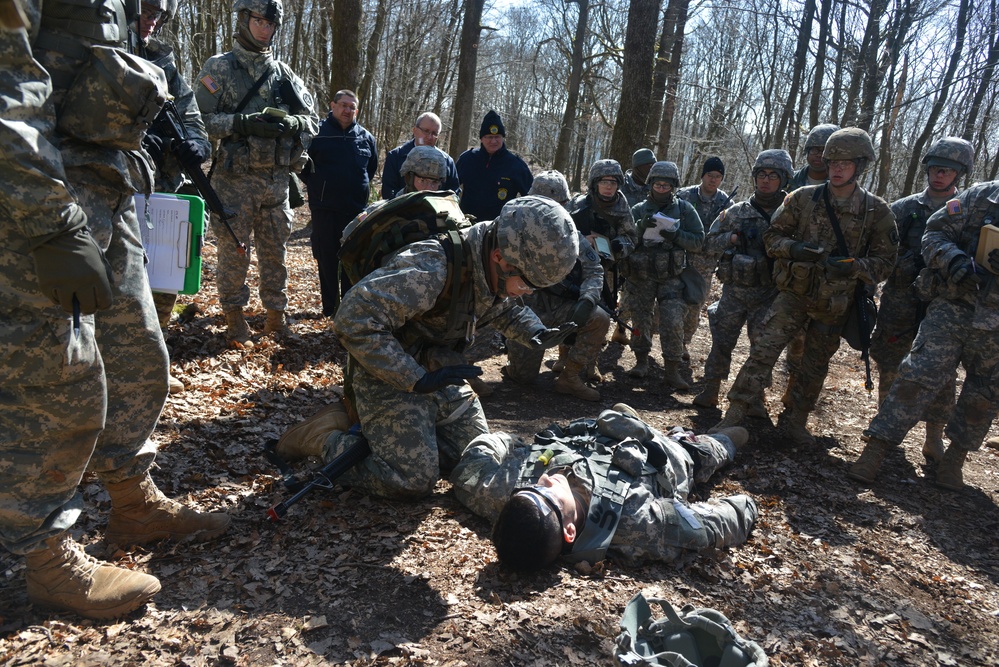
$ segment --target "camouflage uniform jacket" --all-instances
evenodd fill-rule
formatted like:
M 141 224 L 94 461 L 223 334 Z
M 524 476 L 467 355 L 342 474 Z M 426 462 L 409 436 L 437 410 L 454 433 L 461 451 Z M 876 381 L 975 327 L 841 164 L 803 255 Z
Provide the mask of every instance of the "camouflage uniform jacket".
M 633 170 L 629 170 L 625 173 L 624 182 L 619 190 L 623 193 L 626 198 L 630 208 L 643 201 L 648 197 L 650 190 L 650 185 L 647 181 L 644 185 L 639 185 L 634 179 Z
M 925 265 L 921 255 L 921 242 L 928 218 L 937 210 L 943 206 L 944 202 L 935 203 L 929 196 L 929 189 L 924 192 L 908 196 L 892 203 L 891 208 L 898 228 L 899 242 L 898 255 L 895 266 L 887 281 L 886 287 L 908 289 Z
M 709 199 L 704 199 L 700 194 L 698 184 L 680 189 L 676 192 L 676 197 L 690 203 L 696 211 L 703 225 L 709 226 L 726 207 L 730 200 L 728 194 L 720 189 Z
M 450 477 L 457 500 L 474 512 L 494 523 L 514 489 L 534 482 L 544 473 L 565 473 L 573 492 L 591 509 L 596 475 L 607 477 L 612 469 L 632 480 L 620 512 L 620 519 L 608 551 L 615 558 L 631 562 L 653 559 L 674 561 L 685 551 L 736 545 L 744 541 L 757 515 L 756 504 L 745 495 L 726 499 L 736 510 L 720 531 L 714 522 L 698 521 L 713 504 L 699 503 L 692 507 L 687 499 L 694 482 L 694 461 L 689 452 L 674 438 L 648 427 L 658 448 L 665 452 L 668 462 L 658 470 L 647 463 L 647 445 L 634 438 L 617 439 L 601 435 L 594 420 L 580 419 L 572 422 L 564 429 L 570 443 L 552 445 L 555 455 L 547 469 L 537 461 L 538 455 L 550 446 L 542 439 L 528 446 L 515 436 L 502 432 L 480 435 L 469 444 Z M 692 437 L 705 451 L 706 466 L 698 468 L 697 481 L 704 481 L 714 470 L 731 461 L 731 454 L 719 440 L 704 435 Z M 610 464 L 599 462 L 578 452 L 593 449 L 613 455 Z
M 794 172 L 794 174 L 787 187 L 788 192 L 810 185 L 816 185 L 820 183 L 811 183 L 808 174 L 808 166 L 806 165 Z
M 636 228 L 626 197 L 618 192 L 619 195 L 610 207 L 601 209 L 593 205 L 592 194 L 580 194 L 575 196 L 566 207 L 578 230 L 585 236 L 599 234 L 611 240 L 617 239 L 623 249 L 614 259 L 618 261 L 628 256 L 634 247 L 636 240 Z
M 443 247 L 434 239 L 409 245 L 389 257 L 381 268 L 367 275 L 345 294 L 334 320 L 338 338 L 353 358 L 371 375 L 403 391 L 409 391 L 426 372 L 448 364 L 465 363 L 458 350 L 466 341 L 446 341 L 448 314 L 428 316 L 444 289 L 448 274 L 448 259 Z M 480 223 L 462 231 L 471 259 L 473 309 L 477 327 L 491 326 L 513 340 L 528 345 L 531 337 L 545 327 L 532 311 L 511 299 L 501 299 L 491 292 L 483 262 L 485 237 L 491 228 L 491 223 Z
M 771 272 L 771 261 L 766 252 L 763 236 L 771 221 L 748 200 L 736 204 L 720 213 L 707 232 L 704 245 L 705 255 L 720 259 L 717 274 L 723 284 L 741 287 L 768 287 L 772 285 Z M 733 234 L 738 235 L 738 243 L 732 243 L 731 238 Z
M 577 261 L 569 275 L 556 285 L 538 290 L 524 300 L 530 306 L 539 305 L 550 297 L 558 301 L 565 300 L 575 301 L 579 299 L 586 299 L 595 304 L 600 300 L 604 277 L 604 273 L 599 256 L 589 241 L 578 231 L 579 255 Z
M 971 321 L 972 328 L 992 331 L 999 330 L 999 289 L 995 276 L 985 268 L 977 268 L 978 272 L 986 276 L 984 281 L 977 290 L 963 290 L 946 281 L 944 277 L 948 275 L 951 262 L 960 255 L 975 256 L 982 227 L 986 224 L 994 224 L 999 218 L 999 180 L 975 185 L 948 202 L 929 218 L 922 240 L 922 256 L 928 269 L 938 276 L 936 293 L 938 297 L 973 309 Z M 924 271 L 920 276 L 920 283 L 928 272 Z
M 633 207 L 632 211 L 639 235 L 638 247 L 628 260 L 628 276 L 640 283 L 646 279 L 657 279 L 662 280 L 678 276 L 686 264 L 686 255 L 687 251 L 696 252 L 701 248 L 705 237 L 703 225 L 694 207 L 686 201 L 674 197 L 670 204 L 662 206 L 649 199 Z M 673 239 L 657 241 L 646 240 L 643 235 L 646 229 L 655 225 L 653 217 L 657 212 L 680 221 L 680 225 Z

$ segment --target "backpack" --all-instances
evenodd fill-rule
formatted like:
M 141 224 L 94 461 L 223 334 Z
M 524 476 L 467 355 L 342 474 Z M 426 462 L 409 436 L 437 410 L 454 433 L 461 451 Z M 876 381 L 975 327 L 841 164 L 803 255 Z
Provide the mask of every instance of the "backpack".
M 637 665 L 655 667 L 768 667 L 768 657 L 758 644 L 740 637 L 726 616 L 712 609 L 684 605 L 679 615 L 668 601 L 656 598 L 647 599 L 640 592 L 627 604 L 621 623 L 621 631 L 616 640 L 615 656 L 619 665 Z M 663 618 L 653 619 L 650 602 L 659 605 L 667 615 Z

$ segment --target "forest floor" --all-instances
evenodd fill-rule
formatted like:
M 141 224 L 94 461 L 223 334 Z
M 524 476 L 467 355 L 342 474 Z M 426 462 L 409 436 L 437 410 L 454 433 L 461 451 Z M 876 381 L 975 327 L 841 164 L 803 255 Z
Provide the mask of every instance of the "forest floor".
M 96 622 L 35 610 L 26 599 L 23 559 L 7 554 L 0 563 L 0 665 L 463 665 L 570 666 L 610 664 L 623 606 L 638 592 L 723 611 L 742 634 L 763 646 L 773 665 L 954 666 L 999 665 L 999 451 L 987 449 L 969 456 L 963 492 L 947 493 L 932 485 L 934 470 L 922 466 L 920 425 L 888 460 L 876 485 L 865 489 L 844 476 L 863 446 L 859 435 L 876 410 L 863 385 L 863 364 L 849 348 L 837 353 L 810 428 L 819 439 L 816 447 L 795 447 L 765 419 L 750 422 L 751 441 L 703 496 L 747 492 L 758 500 L 762 515 L 746 545 L 692 556 L 680 563 L 626 567 L 608 560 L 586 574 L 565 567 L 520 577 L 499 569 L 489 538 L 489 525 L 460 506 L 444 480 L 426 500 L 409 503 L 383 501 L 347 489 L 319 490 L 298 504 L 276 525 L 267 521 L 265 511 L 286 495 L 277 471 L 261 456 L 263 444 L 333 400 L 346 355 L 320 311 L 317 279 L 301 209 L 289 253 L 292 334 L 278 341 L 262 336 L 250 353 L 228 349 L 214 285 L 215 248 L 206 246 L 204 288 L 196 297 L 180 297 L 202 311 L 191 322 L 171 324 L 166 334 L 175 373 L 188 389 L 169 398 L 154 438 L 160 450 L 153 476 L 165 493 L 201 509 L 228 510 L 234 521 L 228 534 L 212 543 L 109 550 L 103 539 L 110 499 L 97 481 L 83 481 L 87 510 L 72 532 L 93 555 L 158 575 L 164 588 L 145 609 L 116 622 Z M 671 395 L 661 387 L 661 364 L 642 384 L 626 376 L 635 359 L 629 350 L 610 343 L 600 356 L 602 402 L 593 404 L 555 394 L 547 366 L 534 389 L 505 384 L 498 373 L 505 357 L 494 353 L 480 362 L 495 392 L 483 401 L 491 428 L 529 437 L 552 422 L 563 423 L 624 401 L 660 429 L 680 424 L 703 432 L 720 418 L 721 412 L 692 407 L 692 393 Z M 696 381 L 711 344 L 705 316 L 689 352 Z M 775 423 L 786 374 L 780 361 L 767 403 Z M 265 315 L 253 291 L 251 328 L 261 332 Z M 747 351 L 743 338 L 734 364 L 737 370 Z

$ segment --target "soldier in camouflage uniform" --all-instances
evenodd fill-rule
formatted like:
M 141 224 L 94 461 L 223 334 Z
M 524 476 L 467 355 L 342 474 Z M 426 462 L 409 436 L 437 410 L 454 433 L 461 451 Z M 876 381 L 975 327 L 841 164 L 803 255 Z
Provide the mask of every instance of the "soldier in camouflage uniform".
M 643 378 L 648 374 L 654 315 L 658 306 L 660 343 L 663 355 L 665 385 L 676 390 L 689 390 L 690 386 L 679 372 L 685 350 L 684 339 L 684 319 L 686 310 L 680 273 L 686 265 L 687 251 L 700 250 L 704 239 L 704 228 L 692 204 L 673 196 L 680 179 L 677 167 L 673 162 L 661 161 L 652 166 L 649 176 L 651 190 L 649 199 L 633 208 L 632 213 L 640 234 L 638 246 L 627 260 L 627 298 L 634 316 L 634 325 L 642 334 L 632 338 L 631 345 L 636 357 L 636 365 L 628 372 L 632 377 Z
M 828 370 L 829 360 L 839 347 L 842 328 L 853 305 L 859 284 L 873 286 L 885 279 L 894 263 L 898 239 L 894 219 L 887 204 L 858 185 L 856 180 L 876 155 L 869 134 L 858 128 L 845 128 L 832 134 L 826 144 L 824 154 L 831 176 L 827 185 L 803 187 L 791 193 L 773 216 L 763 238 L 769 254 L 777 260 L 774 277 L 779 293 L 765 316 L 762 331 L 728 394 L 730 405 L 724 418 L 715 428 L 733 426 L 743 422 L 749 406 L 761 398 L 771 378 L 771 371 L 782 350 L 803 326 L 806 332 L 805 352 L 799 374 L 793 377 L 791 405 L 785 409 L 779 421 L 789 437 L 797 444 L 812 444 L 814 439 L 807 429 L 807 416 L 813 410 Z M 830 209 L 837 219 L 847 248 L 841 250 L 831 220 Z
M 626 198 L 630 208 L 647 199 L 649 192 L 648 173 L 652 166 L 657 160 L 652 150 L 647 148 L 642 148 L 634 152 L 632 159 L 632 168 L 625 172 L 621 192 Z
M 116 0 L 88 6 L 47 0 L 42 13 L 37 3 L 25 3 L 33 41 L 26 29 L 0 30 L 0 142 L 6 154 L 0 165 L 5 188 L 0 189 L 0 245 L 7 250 L 0 261 L 0 455 L 0 543 L 13 553 L 25 555 L 27 594 L 34 604 L 97 619 L 118 617 L 142 606 L 161 588 L 157 578 L 93 559 L 67 533 L 83 509 L 78 487 L 85 470 L 95 472 L 109 493 L 112 506 L 105 538 L 109 543 L 130 544 L 169 538 L 202 539 L 222 534 L 230 520 L 225 514 L 199 514 L 163 496 L 148 475 L 157 449 L 149 440 L 167 393 L 167 357 L 146 277 L 132 192 L 150 192 L 153 174 L 140 150 L 141 136 L 161 101 L 136 118 L 132 99 L 117 98 L 103 82 L 106 77 L 89 64 L 91 44 L 123 48 L 133 16 Z M 128 62 L 110 76 L 125 77 L 155 95 L 165 95 L 167 82 L 161 70 L 139 60 L 103 60 L 105 67 Z M 134 144 L 134 153 L 120 149 Z
M 926 307 L 917 295 L 913 284 L 924 265 L 920 248 L 927 219 L 956 194 L 959 178 L 973 170 L 974 150 L 969 142 L 956 136 L 936 140 L 922 160 L 927 166 L 927 188 L 922 192 L 896 201 L 891 206 L 899 231 L 899 252 L 895 267 L 882 289 L 876 328 L 871 338 L 870 355 L 877 364 L 879 377 L 878 392 L 879 402 L 884 400 L 892 383 L 898 374 L 898 367 L 910 349 Z M 926 436 L 922 452 L 927 461 L 940 461 L 944 454 L 943 429 L 953 411 L 955 396 L 955 377 L 943 383 L 926 416 Z
M 789 192 L 808 185 L 820 185 L 828 179 L 828 171 L 823 158 L 823 151 L 827 140 L 834 132 L 840 129 L 839 125 L 829 124 L 820 124 L 813 127 L 806 137 L 803 148 L 806 164 L 795 172 L 788 187 Z
M 604 274 L 599 257 L 590 242 L 578 231 L 579 256 L 569 275 L 555 285 L 538 290 L 524 298 L 524 302 L 546 326 L 556 326 L 565 322 L 574 322 L 579 328 L 572 345 L 559 345 L 559 360 L 552 369 L 560 373 L 554 387 L 556 392 L 571 395 L 587 401 L 600 401 L 600 391 L 585 384 L 583 374 L 589 379 L 601 379 L 595 369 L 598 355 L 603 345 L 610 322 L 608 314 L 597 306 L 604 280 Z M 507 351 L 509 362 L 503 370 L 505 376 L 519 383 L 532 383 L 538 375 L 545 350 L 508 340 Z M 569 199 L 569 189 L 565 178 L 559 171 L 545 171 L 536 175 L 529 194 L 548 197 L 562 205 Z
M 439 191 L 448 175 L 448 156 L 436 147 L 428 146 L 417 146 L 408 153 L 400 168 L 400 175 L 404 184 L 404 189 L 398 194 L 420 191 Z
M 289 202 L 289 173 L 300 172 L 306 163 L 306 151 L 319 126 L 312 97 L 301 80 L 285 63 L 273 59 L 271 45 L 282 20 L 283 8 L 281 0 L 236 0 L 232 9 L 236 15 L 236 37 L 231 51 L 208 59 L 197 78 L 196 99 L 211 139 L 220 142 L 215 164 L 213 183 L 227 209 L 237 214 L 230 222 L 237 237 L 248 246 L 253 236 L 258 260 L 260 298 L 268 313 L 264 333 L 287 333 L 286 310 L 288 305 L 286 254 L 294 217 Z M 253 345 L 243 313 L 251 295 L 245 279 L 250 263 L 249 253 L 241 253 L 235 242 L 221 233 L 218 238 L 218 297 L 226 316 L 228 340 L 247 349 Z M 288 113 L 281 118 L 262 113 L 267 107 Z
M 696 211 L 703 225 L 709 226 L 729 204 L 730 198 L 726 192 L 720 189 L 720 185 L 724 179 L 725 169 L 723 161 L 717 157 L 711 157 L 706 160 L 703 166 L 700 184 L 683 188 L 676 193 L 677 197 L 691 204 Z M 699 248 L 687 253 L 687 263 L 699 273 L 706 284 L 705 299 L 710 292 L 718 258 L 709 253 L 702 252 Z M 687 305 L 684 323 L 684 346 L 689 345 L 699 325 L 700 315 L 704 302 Z M 685 359 L 689 358 L 685 350 Z
M 924 265 L 916 282 L 920 297 L 931 302 L 910 350 L 898 369 L 898 375 L 865 433 L 869 440 L 858 461 L 847 472 L 851 478 L 871 484 L 888 452 L 899 445 L 937 397 L 942 381 L 952 378 L 961 363 L 967 374 L 945 433 L 951 442 L 939 465 L 935 484 L 950 491 L 963 489 L 963 466 L 969 452 L 978 450 L 999 412 L 999 289 L 999 248 L 987 254 L 987 266 L 979 266 L 973 259 L 977 253 L 982 227 L 999 219 L 999 180 L 972 186 L 939 209 L 928 219 L 921 247 Z
M 563 428 L 556 426 L 536 435 L 533 445 L 507 433 L 482 434 L 469 444 L 450 477 L 457 499 L 472 511 L 494 523 L 493 538 L 501 563 L 516 570 L 535 570 L 550 565 L 563 554 L 568 561 L 597 563 L 607 556 L 630 563 L 652 560 L 674 562 L 689 552 L 739 545 L 746 541 L 759 512 L 754 500 L 743 494 L 693 503 L 687 499 L 695 483 L 702 483 L 734 459 L 736 451 L 749 437 L 745 429 L 735 428 L 708 437 L 676 428 L 666 435 L 639 419 L 633 409 L 620 403 L 593 419 L 577 419 Z
M 489 431 L 480 403 L 464 380 L 482 373 L 466 363 L 461 351 L 474 335 L 475 327 L 493 327 L 514 341 L 542 348 L 555 346 L 576 327 L 547 328 L 531 310 L 519 304 L 516 298 L 558 282 L 571 270 L 580 249 L 571 220 L 562 207 L 543 197 L 522 197 L 507 203 L 496 220 L 480 223 L 461 231 L 470 277 L 462 273 L 456 312 L 465 314 L 457 327 L 449 326 L 450 313 L 431 314 L 455 267 L 449 267 L 448 254 L 437 239 L 414 243 L 393 254 L 380 268 L 360 280 L 345 296 L 333 320 L 340 341 L 350 354 L 348 376 L 354 396 L 353 404 L 373 453 L 341 479 L 345 482 L 386 498 L 419 498 L 431 492 L 441 470 L 453 467 L 463 447 L 476 436 Z M 348 448 L 357 436 L 336 431 L 326 440 L 323 456 L 328 461 Z
M 694 398 L 693 403 L 703 407 L 717 407 L 720 385 L 729 375 L 732 354 L 744 325 L 752 345 L 759 338 L 764 317 L 777 292 L 772 279 L 772 260 L 768 257 L 763 239 L 771 217 L 786 195 L 784 190 L 793 171 L 789 154 L 780 148 L 760 152 L 751 171 L 756 189 L 750 199 L 722 211 L 710 227 L 705 240 L 705 255 L 718 258 L 718 276 L 723 285 L 721 299 L 708 308 L 712 345 L 704 369 L 704 390 Z M 759 398 L 750 408 L 749 416 L 768 417 L 766 409 Z

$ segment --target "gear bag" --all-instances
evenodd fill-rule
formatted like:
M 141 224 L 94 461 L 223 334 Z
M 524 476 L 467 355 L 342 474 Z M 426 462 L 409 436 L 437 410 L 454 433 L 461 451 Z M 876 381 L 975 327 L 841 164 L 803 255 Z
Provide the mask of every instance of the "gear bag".
M 653 667 L 765 667 L 769 665 L 768 657 L 758 644 L 740 637 L 727 617 L 716 610 L 685 605 L 678 614 L 671 604 L 664 599 L 648 598 L 639 592 L 627 605 L 620 624 L 621 632 L 616 639 L 615 655 L 619 665 L 637 665 Z M 653 619 L 650 603 L 658 604 L 666 614 L 663 618 Z

